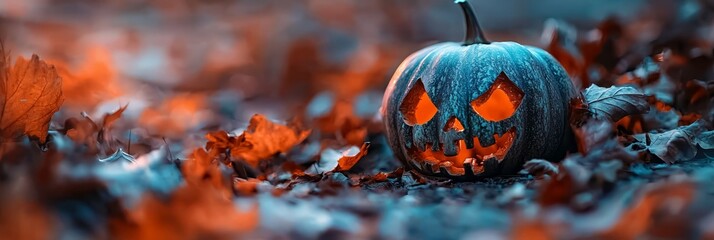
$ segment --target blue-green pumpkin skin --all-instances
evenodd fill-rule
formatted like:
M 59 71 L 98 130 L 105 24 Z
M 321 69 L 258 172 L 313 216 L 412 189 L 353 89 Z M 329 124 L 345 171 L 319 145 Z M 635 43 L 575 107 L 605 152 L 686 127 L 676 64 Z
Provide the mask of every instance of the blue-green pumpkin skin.
M 553 160 L 562 159 L 567 150 L 571 148 L 573 139 L 568 122 L 569 102 L 577 93 L 564 68 L 549 54 L 541 49 L 512 42 L 499 42 L 466 44 L 449 42 L 433 45 L 412 54 L 403 61 L 390 81 L 383 98 L 382 115 L 388 140 L 395 154 L 407 168 L 422 175 L 460 180 L 472 180 L 489 176 L 513 174 L 519 171 L 526 160 L 537 158 Z M 473 166 L 471 171 L 458 168 L 458 163 L 448 167 L 435 166 L 413 154 L 413 148 L 423 149 L 428 144 L 433 146 L 432 150 L 454 149 L 454 139 L 464 139 L 468 148 L 473 148 L 473 138 L 477 136 L 482 146 L 494 144 L 494 134 L 502 134 L 515 127 L 516 138 L 502 160 L 491 159 L 480 166 Z M 488 121 L 474 111 L 470 103 L 487 91 L 502 73 L 525 94 L 512 117 L 499 121 Z M 405 97 L 418 81 L 422 82 L 424 88 L 438 110 L 435 116 L 425 124 L 413 126 L 405 122 L 405 118 L 399 109 Z M 454 115 L 464 126 L 463 132 L 443 131 L 445 124 Z

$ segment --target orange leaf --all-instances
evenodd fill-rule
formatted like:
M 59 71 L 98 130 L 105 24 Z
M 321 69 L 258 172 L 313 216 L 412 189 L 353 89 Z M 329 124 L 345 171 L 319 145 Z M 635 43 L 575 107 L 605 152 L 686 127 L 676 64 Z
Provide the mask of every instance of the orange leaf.
M 123 112 L 125 111 L 128 106 L 128 104 L 121 107 L 116 111 L 110 114 L 105 114 L 103 118 L 103 122 L 102 126 L 105 128 L 107 128 L 122 116 Z
M 24 134 L 37 138 L 43 143 L 46 139 L 50 120 L 53 114 L 58 111 L 63 101 L 62 90 L 62 80 L 58 75 L 54 67 L 40 60 L 36 54 L 28 61 L 20 56 L 12 69 L 10 68 L 8 59 L 4 55 L 0 62 L 0 93 L 2 97 L 0 101 L 0 133 L 2 137 L 13 138 L 18 137 Z
M 272 122 L 262 115 L 256 114 L 251 119 L 248 127 L 241 135 L 237 137 L 238 142 L 231 149 L 231 153 L 233 157 L 241 159 L 253 166 L 257 166 L 260 160 L 266 159 L 278 153 L 286 152 L 307 138 L 311 130 L 301 130 L 296 127 L 283 125 Z
M 366 142 L 359 148 L 353 146 L 338 150 L 327 148 L 321 153 L 320 160 L 307 169 L 306 173 L 309 175 L 315 175 L 330 172 L 339 172 L 348 171 L 360 160 L 365 156 L 370 145 L 370 142 Z
M 367 154 L 370 144 L 369 142 L 365 142 L 360 148 L 358 153 L 357 153 L 353 155 L 345 155 L 341 158 L 339 159 L 338 164 L 337 170 L 340 171 L 345 171 L 349 170 L 360 160 Z
M 221 239 L 253 231 L 257 228 L 260 222 L 259 207 L 257 203 L 243 206 L 235 203 L 224 195 L 222 191 L 213 188 L 187 185 L 176 190 L 165 200 L 148 194 L 134 209 L 127 211 L 126 220 L 116 220 L 112 234 L 118 236 L 118 239 L 193 239 L 216 238 Z

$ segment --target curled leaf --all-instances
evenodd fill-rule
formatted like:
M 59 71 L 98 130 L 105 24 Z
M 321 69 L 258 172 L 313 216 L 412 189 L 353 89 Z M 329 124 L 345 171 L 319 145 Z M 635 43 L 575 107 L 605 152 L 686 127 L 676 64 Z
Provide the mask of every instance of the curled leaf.
M 325 149 L 320 156 L 320 160 L 307 169 L 306 173 L 313 175 L 330 172 L 349 171 L 359 160 L 365 156 L 370 145 L 370 143 L 366 142 L 359 148 L 352 146 L 343 150 Z
M 585 99 L 594 118 L 599 119 L 606 119 L 615 122 L 624 117 L 629 115 L 645 113 L 650 109 L 645 95 L 632 87 L 617 87 L 615 86 L 607 88 L 600 87 L 596 85 L 592 85 L 583 91 Z

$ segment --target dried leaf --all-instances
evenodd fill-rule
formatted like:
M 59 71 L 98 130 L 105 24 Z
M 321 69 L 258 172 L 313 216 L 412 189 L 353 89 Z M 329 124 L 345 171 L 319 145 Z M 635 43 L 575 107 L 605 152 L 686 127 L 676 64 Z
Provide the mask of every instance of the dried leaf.
M 361 159 L 367 154 L 370 144 L 369 142 L 365 142 L 359 149 L 359 151 L 355 154 L 351 154 L 355 152 L 353 151 L 347 153 L 341 158 L 339 159 L 337 168 L 335 169 L 338 171 L 345 171 L 349 170 Z
M 576 138 L 577 142 L 578 149 L 580 153 L 585 154 L 591 151 L 591 149 L 602 145 L 606 141 L 613 139 L 613 125 L 611 122 L 597 119 L 592 119 L 585 124 L 579 128 L 574 128 L 573 131 Z
M 270 157 L 278 153 L 282 153 L 286 152 L 307 138 L 311 130 L 301 130 L 296 127 L 283 125 L 272 122 L 262 115 L 256 114 L 251 119 L 248 127 L 241 135 L 237 137 L 237 143 L 232 146 L 231 151 L 231 156 L 244 160 L 252 166 L 257 166 L 259 161 Z
M 699 120 L 691 124 L 661 133 L 654 133 L 638 134 L 633 136 L 638 142 L 632 144 L 645 144 L 644 150 L 651 154 L 656 156 L 664 162 L 671 163 L 690 160 L 695 157 L 698 151 L 697 145 L 704 149 L 711 146 L 711 141 L 706 131 L 711 129 L 711 125 L 705 120 Z
M 585 99 L 589 106 L 590 110 L 593 114 L 594 118 L 599 119 L 606 119 L 615 122 L 624 117 L 629 115 L 645 113 L 650 109 L 646 99 L 646 96 L 634 88 L 632 87 L 615 87 L 603 88 L 596 85 L 592 85 L 583 91 Z
M 107 128 L 109 127 L 117 120 L 122 116 L 123 112 L 127 109 L 128 105 L 128 104 L 121 107 L 116 111 L 110 114 L 105 114 L 103 118 L 103 122 L 102 124 L 103 128 Z
M 555 176 L 559 173 L 558 168 L 556 165 L 549 161 L 541 159 L 534 159 L 527 161 L 524 165 L 524 170 L 529 174 L 537 177 L 547 175 Z
M 569 122 L 571 126 L 576 127 L 580 127 L 589 119 L 591 114 L 586 102 L 584 98 L 581 93 L 580 95 L 570 100 L 569 105 L 570 112 L 569 115 Z
M 380 172 L 376 174 L 373 176 L 366 176 L 361 178 L 360 180 L 360 184 L 368 184 L 388 181 L 390 179 L 402 179 L 402 178 L 404 174 L 404 168 L 400 167 L 395 170 L 391 172 Z
M 121 117 L 123 113 L 129 105 L 123 105 L 125 106 L 119 108 L 118 110 L 114 112 L 109 114 L 109 113 L 105 114 L 102 121 L 102 124 L 97 136 L 97 140 L 101 143 L 110 142 L 111 140 L 111 135 L 107 134 L 112 124 Z
M 714 131 L 708 131 L 702 133 L 695 137 L 695 142 L 703 149 L 714 149 Z
M 673 163 L 679 161 L 686 161 L 691 159 L 697 154 L 697 149 L 691 136 L 680 128 L 660 133 L 651 133 L 639 134 L 634 136 L 638 141 L 646 143 L 646 151 L 656 156 L 663 161 L 667 163 Z
M 238 179 L 234 182 L 233 186 L 235 190 L 235 191 L 243 196 L 252 196 L 258 193 L 258 186 L 263 182 L 259 180 L 254 178 L 249 178 L 251 179 Z
M 185 94 L 176 94 L 163 100 L 160 104 L 144 109 L 139 118 L 139 124 L 151 133 L 169 138 L 182 139 L 189 130 L 195 130 L 206 125 L 210 121 L 212 116 L 208 110 L 207 96 L 202 93 L 187 93 Z
M 225 182 L 217 161 L 214 161 L 216 156 L 199 147 L 191 154 L 187 160 L 180 166 L 185 179 L 189 184 L 200 185 L 207 182 L 212 186 L 216 188 L 222 188 L 226 186 Z
M 62 88 L 63 94 L 66 98 L 64 104 L 71 107 L 76 107 L 82 109 L 92 109 L 102 102 L 108 99 L 114 99 L 125 94 L 125 90 L 121 88 L 125 83 L 119 81 L 119 73 L 113 60 L 113 55 L 116 49 L 111 49 L 106 46 L 91 45 L 85 48 L 79 48 L 85 50 L 72 49 L 72 59 L 79 60 L 78 64 L 74 65 L 64 61 L 48 61 L 56 66 L 59 75 L 63 80 Z
M 644 186 L 640 192 L 634 198 L 633 203 L 629 206 L 625 206 L 624 201 L 617 202 L 609 209 L 606 208 L 592 215 L 600 214 L 600 216 L 592 216 L 602 218 L 604 214 L 619 210 L 621 214 L 616 215 L 617 219 L 608 228 L 599 230 L 596 234 L 598 239 L 635 239 L 645 233 L 655 219 L 662 213 L 667 211 L 671 213 L 684 210 L 693 200 L 696 190 L 695 184 L 688 180 L 675 179 L 670 181 L 653 183 Z M 624 196 L 620 196 L 620 199 L 628 199 Z
M 223 152 L 231 147 L 235 140 L 235 138 L 231 136 L 225 131 L 216 131 L 214 132 L 210 132 L 205 135 L 206 140 L 207 138 L 206 149 L 210 151 L 214 150 L 218 152 Z
M 321 153 L 320 160 L 307 169 L 305 172 L 312 175 L 321 174 L 329 172 L 337 172 L 350 170 L 361 158 L 365 156 L 370 145 L 370 143 L 366 142 L 359 148 L 352 146 L 342 150 L 326 149 Z
M 23 134 L 38 138 L 41 142 L 45 142 L 50 121 L 53 114 L 58 111 L 63 101 L 62 90 L 62 80 L 58 75 L 54 67 L 40 60 L 36 54 L 28 61 L 20 56 L 12 69 L 7 58 L 3 56 L 0 60 L 0 93 L 2 97 L 0 101 L 0 134 L 7 138 L 14 138 Z
M 180 239 L 187 238 L 191 239 L 210 238 L 233 238 L 239 234 L 254 230 L 259 225 L 259 216 L 258 205 L 253 203 L 243 206 L 232 201 L 215 189 L 188 185 L 170 194 L 168 201 L 149 195 L 134 209 L 127 213 L 127 222 L 118 222 L 113 233 L 121 239 Z

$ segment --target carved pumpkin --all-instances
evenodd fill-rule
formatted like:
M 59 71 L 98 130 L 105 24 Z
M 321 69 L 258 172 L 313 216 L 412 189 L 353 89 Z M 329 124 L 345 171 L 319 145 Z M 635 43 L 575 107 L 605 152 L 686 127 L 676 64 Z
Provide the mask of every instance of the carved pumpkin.
M 541 49 L 512 42 L 487 42 L 467 1 L 460 1 L 460 5 L 466 18 L 467 35 L 463 43 L 450 42 L 433 45 L 410 55 L 399 67 L 389 83 L 383 99 L 382 112 L 389 142 L 396 155 L 410 170 L 424 175 L 463 180 L 475 179 L 480 177 L 514 173 L 521 169 L 524 162 L 532 158 L 561 159 L 571 144 L 572 136 L 567 122 L 569 102 L 576 92 L 563 67 L 550 55 Z

